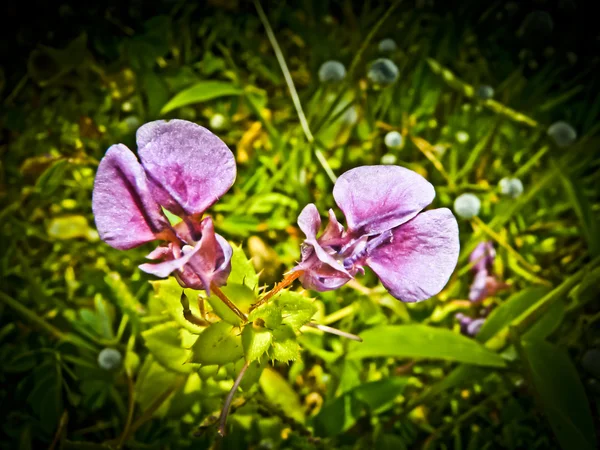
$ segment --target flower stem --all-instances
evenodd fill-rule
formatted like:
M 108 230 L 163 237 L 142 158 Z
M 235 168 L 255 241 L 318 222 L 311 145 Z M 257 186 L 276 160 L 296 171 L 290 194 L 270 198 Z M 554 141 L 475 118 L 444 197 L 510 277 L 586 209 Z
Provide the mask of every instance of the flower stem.
M 211 289 L 219 299 L 239 317 L 244 323 L 248 321 L 247 317 L 218 287 L 213 283 L 211 285 Z
M 257 303 L 251 305 L 250 310 L 251 311 L 266 303 L 268 300 L 285 288 L 290 285 L 298 278 L 302 275 L 303 271 L 295 271 L 285 276 L 283 280 L 278 284 L 270 291 L 263 296 Z
M 183 291 L 182 292 L 180 300 L 183 308 L 183 315 L 186 320 L 191 323 L 198 326 L 207 326 L 211 324 L 202 318 L 196 317 L 191 310 L 189 306 L 189 301 L 187 297 Z
M 322 331 L 328 333 L 340 336 L 352 340 L 359 342 L 363 341 L 361 337 L 357 335 L 339 330 L 335 328 L 323 325 L 310 322 L 305 325 Z
M 246 361 L 240 372 L 235 380 L 234 384 L 227 396 L 220 415 L 219 422 L 218 432 L 220 436 L 225 436 L 226 432 L 226 422 L 230 407 L 234 396 L 244 376 L 246 371 L 249 367 L 251 363 L 250 361 Z

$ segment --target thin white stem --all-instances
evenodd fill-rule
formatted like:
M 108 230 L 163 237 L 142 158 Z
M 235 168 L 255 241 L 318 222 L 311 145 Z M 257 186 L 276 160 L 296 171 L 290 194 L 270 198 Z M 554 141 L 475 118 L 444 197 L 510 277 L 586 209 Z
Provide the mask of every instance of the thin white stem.
M 352 340 L 359 342 L 363 341 L 360 336 L 339 330 L 335 328 L 323 325 L 310 322 L 306 324 L 306 325 L 324 332 L 340 336 Z

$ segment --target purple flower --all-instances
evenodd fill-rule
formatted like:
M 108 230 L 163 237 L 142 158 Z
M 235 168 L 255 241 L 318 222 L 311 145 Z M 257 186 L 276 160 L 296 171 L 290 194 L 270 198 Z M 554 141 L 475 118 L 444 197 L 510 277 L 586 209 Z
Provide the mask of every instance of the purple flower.
M 417 173 L 398 166 L 363 166 L 351 170 L 340 176 L 333 189 L 334 200 L 345 215 L 348 229 L 344 228 L 337 220 L 333 211 L 329 210 L 329 222 L 323 233 L 317 238 L 321 225 L 321 219 L 315 204 L 305 206 L 298 219 L 298 224 L 307 237 L 302 248 L 302 260 L 294 270 L 303 272 L 299 279 L 305 288 L 320 291 L 333 290 L 343 285 L 359 273 L 364 273 L 364 266 L 368 266 L 376 273 L 387 290 L 395 297 L 405 302 L 416 302 L 427 299 L 440 292 L 447 282 L 456 265 L 459 251 L 458 226 L 455 218 L 449 209 L 444 208 L 421 212 L 424 208 L 431 203 L 435 195 L 434 187 Z
M 472 318 L 461 313 L 457 313 L 455 316 L 459 322 L 461 331 L 462 334 L 473 337 L 479 332 L 485 321 L 485 318 Z
M 493 295 L 498 291 L 507 287 L 507 285 L 498 279 L 493 273 L 493 264 L 496 254 L 492 241 L 486 241 L 479 244 L 470 255 L 469 260 L 473 265 L 472 269 L 475 273 L 474 279 L 469 292 L 469 299 L 474 302 L 483 300 L 488 297 Z
M 200 220 L 204 212 L 230 188 L 236 177 L 235 161 L 232 153 L 220 139 L 205 128 L 185 120 L 152 121 L 139 128 L 136 135 L 140 161 L 124 144 L 110 146 L 99 166 L 94 185 L 92 207 L 100 237 L 112 247 L 123 250 L 130 249 L 154 240 L 167 241 L 148 255 L 149 259 L 163 261 L 155 264 L 141 264 L 140 269 L 160 277 L 165 277 L 173 272 L 182 286 L 209 291 L 211 283 L 224 285 L 230 272 L 231 247 L 224 238 L 216 234 L 210 216 Z M 183 219 L 179 224 L 172 227 L 163 212 L 163 208 Z

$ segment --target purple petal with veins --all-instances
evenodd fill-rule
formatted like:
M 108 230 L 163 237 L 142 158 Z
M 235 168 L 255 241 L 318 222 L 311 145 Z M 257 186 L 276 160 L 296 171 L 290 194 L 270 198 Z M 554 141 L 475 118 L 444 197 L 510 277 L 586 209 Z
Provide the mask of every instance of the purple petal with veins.
M 126 250 L 156 239 L 158 234 L 169 228 L 169 224 L 157 202 L 152 197 L 144 171 L 133 153 L 124 144 L 118 144 L 110 147 L 101 161 L 95 178 L 92 202 L 92 207 L 96 224 L 100 237 L 107 243 L 117 249 Z
M 151 190 L 159 203 L 174 214 L 185 215 L 193 215 L 202 214 L 232 186 L 236 176 L 236 170 L 234 156 L 227 146 L 215 135 L 208 130 L 191 122 L 178 120 L 151 122 L 141 127 L 137 134 L 139 155 L 149 180 Z
M 425 207 L 431 203 L 435 196 L 434 188 L 427 180 L 415 172 L 398 166 L 363 166 L 347 171 L 338 178 L 333 190 L 334 199 L 345 215 L 348 226 L 348 233 L 358 236 L 363 235 L 374 235 L 399 226 L 413 218 Z
M 383 284 L 393 296 L 405 302 L 418 302 L 429 298 L 439 293 L 446 284 L 456 265 L 459 251 L 458 226 L 455 218 L 448 208 L 443 208 L 423 212 L 408 222 L 392 230 L 393 236 L 391 242 L 375 248 L 365 262 L 378 276 Z

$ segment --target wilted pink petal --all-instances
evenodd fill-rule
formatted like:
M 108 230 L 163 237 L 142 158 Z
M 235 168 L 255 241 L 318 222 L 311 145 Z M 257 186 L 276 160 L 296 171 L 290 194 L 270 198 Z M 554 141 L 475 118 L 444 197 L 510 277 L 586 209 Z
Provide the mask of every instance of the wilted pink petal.
M 366 263 L 379 277 L 382 283 L 390 292 L 393 296 L 405 302 L 416 302 L 427 299 L 439 293 L 446 284 L 456 265 L 459 252 L 458 225 L 454 216 L 446 207 L 421 213 L 408 222 L 393 230 L 393 237 L 391 242 L 381 245 L 373 250 L 367 258 Z
M 151 122 L 141 127 L 137 134 L 139 155 L 149 180 L 151 190 L 159 203 L 173 213 L 189 215 L 201 214 L 220 198 L 232 185 L 236 176 L 236 170 L 234 156 L 227 146 L 216 136 L 208 130 L 191 122 L 180 120 L 172 120 L 168 122 L 161 121 Z
M 168 228 L 168 221 L 164 216 L 160 207 L 155 201 L 150 193 L 146 177 L 140 164 L 133 153 L 124 144 L 118 144 L 110 147 L 101 161 L 95 178 L 92 202 L 92 207 L 98 232 L 102 240 L 117 249 L 126 250 L 156 239 L 159 233 Z
M 435 192 L 433 186 L 421 176 L 415 172 L 398 166 L 362 166 L 348 171 L 341 175 L 334 186 L 333 193 L 336 202 L 345 215 L 348 226 L 348 233 L 356 235 L 371 235 L 380 233 L 398 226 L 408 221 L 417 215 L 423 208 L 431 203 L 435 196 Z

